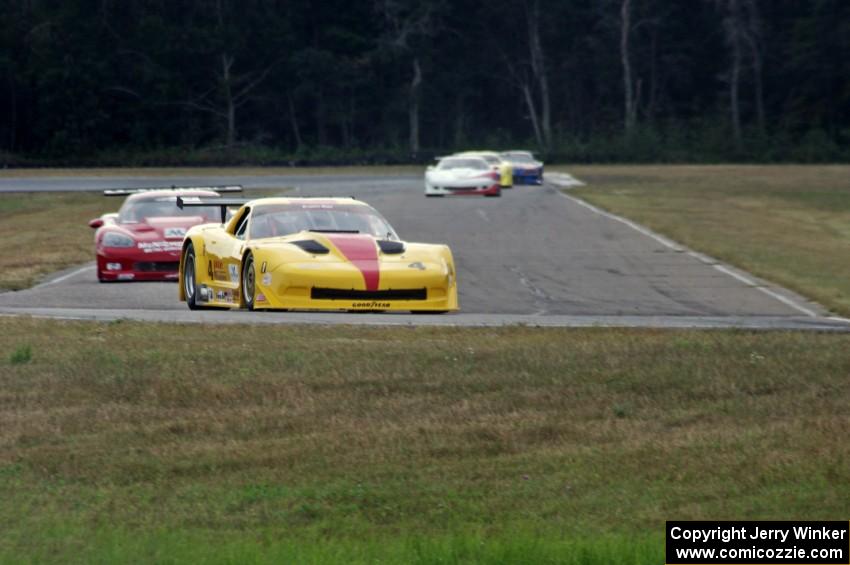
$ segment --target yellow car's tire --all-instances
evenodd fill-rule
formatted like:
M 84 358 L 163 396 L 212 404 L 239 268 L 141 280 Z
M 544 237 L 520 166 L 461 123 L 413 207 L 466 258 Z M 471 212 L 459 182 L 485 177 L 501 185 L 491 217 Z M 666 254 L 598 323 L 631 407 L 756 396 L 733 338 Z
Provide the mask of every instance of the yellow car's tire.
M 183 263 L 184 267 L 183 276 L 183 289 L 186 301 L 189 309 L 194 310 L 205 309 L 205 307 L 198 302 L 198 294 L 196 272 L 196 262 L 193 244 L 189 243 L 185 250 Z
M 240 289 L 241 289 L 243 303 L 249 311 L 255 310 L 256 284 L 256 277 L 254 265 L 253 254 L 249 251 L 242 260 L 242 269 Z

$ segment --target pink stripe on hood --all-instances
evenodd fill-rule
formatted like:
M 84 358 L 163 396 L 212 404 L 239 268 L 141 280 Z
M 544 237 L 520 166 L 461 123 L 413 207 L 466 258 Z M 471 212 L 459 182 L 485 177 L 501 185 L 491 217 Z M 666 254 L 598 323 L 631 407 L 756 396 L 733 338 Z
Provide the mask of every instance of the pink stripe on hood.
M 373 238 L 367 235 L 343 234 L 326 234 L 326 236 L 337 249 L 355 266 L 360 270 L 364 278 L 366 290 L 373 291 L 378 290 L 380 277 L 377 247 Z

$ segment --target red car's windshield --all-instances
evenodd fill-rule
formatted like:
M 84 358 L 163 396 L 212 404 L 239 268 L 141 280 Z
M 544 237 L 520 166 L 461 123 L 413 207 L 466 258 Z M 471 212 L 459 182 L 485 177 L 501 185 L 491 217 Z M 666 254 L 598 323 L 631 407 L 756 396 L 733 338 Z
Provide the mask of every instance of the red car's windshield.
M 254 209 L 251 219 L 249 232 L 252 239 L 282 236 L 303 231 L 332 231 L 353 232 L 372 235 L 377 238 L 394 240 L 398 238 L 392 227 L 378 212 L 369 207 L 360 205 L 310 204 L 286 204 L 261 206 Z
M 194 207 L 181 209 L 176 206 L 176 197 L 163 197 L 130 201 L 126 201 L 119 211 L 119 223 L 132 223 L 143 222 L 146 218 L 167 217 L 202 217 L 206 221 L 218 221 L 220 214 L 218 207 Z

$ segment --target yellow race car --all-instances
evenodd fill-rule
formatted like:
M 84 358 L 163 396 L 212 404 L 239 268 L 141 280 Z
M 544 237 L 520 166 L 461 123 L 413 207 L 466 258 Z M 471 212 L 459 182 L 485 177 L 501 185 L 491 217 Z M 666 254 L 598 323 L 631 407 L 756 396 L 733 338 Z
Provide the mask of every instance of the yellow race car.
M 493 170 L 499 173 L 500 177 L 500 184 L 501 188 L 513 188 L 513 169 L 511 164 L 498 153 L 493 151 L 467 151 L 456 154 L 457 156 L 470 157 L 479 157 L 483 159 L 490 165 Z
M 250 310 L 283 309 L 374 311 L 404 311 L 442 313 L 458 309 L 456 271 L 451 250 L 445 245 L 402 242 L 387 221 L 368 204 L 351 198 L 263 198 L 254 200 L 188 197 L 177 199 L 178 208 L 219 206 L 222 223 L 197 225 L 188 231 L 183 242 L 179 270 L 179 296 L 191 309 L 244 307 Z M 228 209 L 239 207 L 228 221 Z

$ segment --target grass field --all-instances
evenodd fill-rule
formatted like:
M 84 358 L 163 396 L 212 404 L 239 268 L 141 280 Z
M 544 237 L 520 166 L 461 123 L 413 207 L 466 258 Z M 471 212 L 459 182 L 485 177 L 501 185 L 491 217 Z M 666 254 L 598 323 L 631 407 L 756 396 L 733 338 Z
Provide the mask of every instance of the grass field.
M 691 247 L 796 291 L 843 315 L 850 314 L 850 166 L 737 166 L 570 166 L 569 171 L 587 182 L 588 186 L 570 191 L 590 202 L 636 221 Z
M 472 562 L 663 563 L 663 523 L 669 519 L 833 519 L 850 514 L 850 379 L 850 335 L 684 331 L 405 328 L 233 327 L 53 322 L 0 317 L 0 562 L 317 562 L 452 563 Z
M 88 226 L 88 222 L 104 213 L 117 211 L 124 198 L 107 198 L 98 193 L 0 193 L 0 241 L 4 242 L 6 251 L 0 253 L 0 290 L 17 290 L 31 286 L 49 274 L 88 261 L 94 261 L 94 231 Z M 281 188 L 280 192 L 249 190 L 244 193 L 245 197 L 277 194 L 287 189 Z

